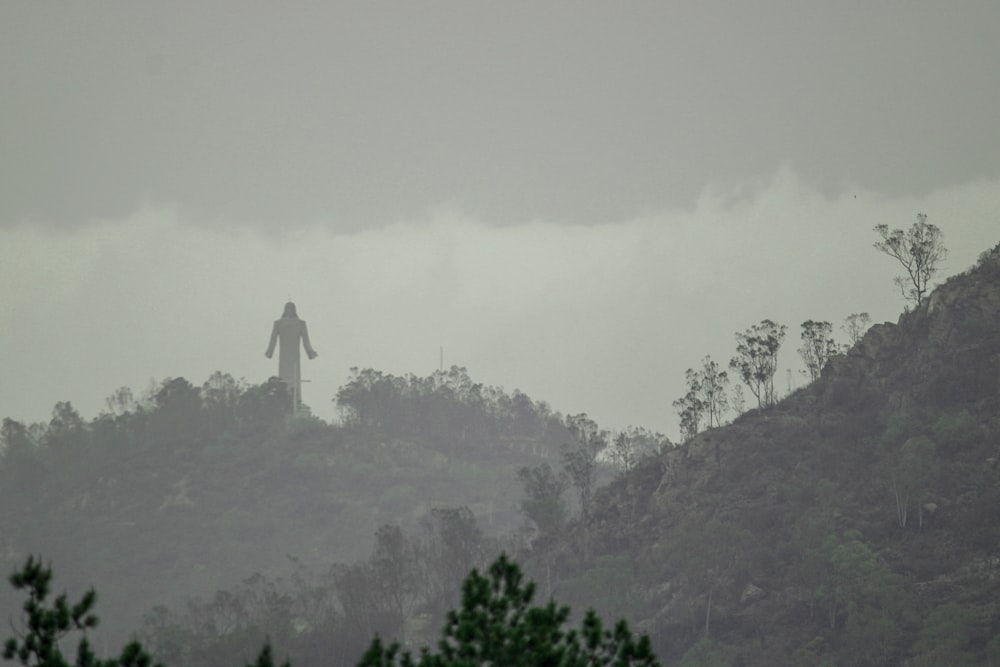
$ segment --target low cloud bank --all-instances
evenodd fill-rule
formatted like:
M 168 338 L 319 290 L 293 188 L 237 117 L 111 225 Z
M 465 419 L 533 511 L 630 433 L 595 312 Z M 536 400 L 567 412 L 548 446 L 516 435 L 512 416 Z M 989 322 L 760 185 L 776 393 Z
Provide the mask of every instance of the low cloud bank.
M 858 190 L 833 201 L 803 185 L 789 167 L 763 182 L 726 190 L 707 189 L 694 210 L 669 212 L 589 227 L 538 222 L 498 227 L 446 207 L 376 230 L 339 235 L 319 225 L 273 236 L 252 230 L 209 228 L 164 208 L 145 208 L 128 217 L 66 231 L 25 226 L 0 230 L 0 342 L 5 358 L 0 413 L 23 421 L 45 420 L 54 402 L 69 399 L 88 417 L 103 409 L 103 398 L 123 384 L 141 392 L 150 379 L 181 375 L 198 384 L 218 369 L 257 383 L 276 373 L 276 362 L 263 358 L 271 324 L 289 297 L 296 301 L 321 357 L 304 365 L 304 398 L 323 419 L 336 417 L 331 400 L 352 366 L 424 375 L 438 368 L 441 347 L 445 365 L 464 365 L 478 381 L 522 390 L 564 412 L 586 412 L 609 427 L 639 424 L 675 435 L 677 422 L 670 402 L 683 393 L 683 372 L 708 353 L 725 365 L 734 348 L 733 333 L 767 317 L 790 327 L 780 367 L 796 369 L 799 322 L 823 318 L 837 325 L 851 312 L 868 311 L 875 321 L 895 320 L 904 305 L 891 281 L 897 267 L 872 249 L 874 224 L 908 227 L 922 211 L 944 231 L 950 254 L 942 277 L 969 267 L 981 251 L 999 241 L 1000 181 L 984 181 L 939 191 L 922 198 L 891 199 Z

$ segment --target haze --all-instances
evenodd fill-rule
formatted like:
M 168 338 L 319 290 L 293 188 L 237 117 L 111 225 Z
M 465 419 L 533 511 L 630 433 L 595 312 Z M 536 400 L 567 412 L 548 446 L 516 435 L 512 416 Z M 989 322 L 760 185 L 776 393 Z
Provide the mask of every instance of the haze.
M 277 370 L 263 355 L 271 324 L 291 296 L 321 357 L 304 365 L 304 398 L 323 419 L 336 417 L 331 400 L 352 366 L 426 375 L 441 363 L 466 366 L 476 381 L 522 390 L 564 412 L 586 412 L 606 426 L 639 424 L 674 435 L 684 370 L 708 353 L 724 364 L 734 349 L 733 333 L 767 317 L 790 326 L 781 368 L 797 368 L 798 323 L 810 318 L 840 323 L 850 312 L 869 311 L 875 321 L 895 320 L 904 304 L 891 280 L 897 268 L 871 248 L 874 224 L 908 227 L 920 211 L 943 230 L 951 253 L 941 275 L 961 271 L 1000 239 L 1000 134 L 997 130 L 1000 6 L 987 2 L 947 6 L 935 3 L 732 6 L 702 3 L 586 7 L 569 3 L 338 5 L 311 3 L 253 6 L 230 4 L 7 4 L 0 8 L 0 345 L 4 351 L 0 414 L 24 421 L 45 420 L 55 401 L 67 400 L 93 416 L 113 389 L 181 375 L 198 385 L 217 369 L 259 383 Z

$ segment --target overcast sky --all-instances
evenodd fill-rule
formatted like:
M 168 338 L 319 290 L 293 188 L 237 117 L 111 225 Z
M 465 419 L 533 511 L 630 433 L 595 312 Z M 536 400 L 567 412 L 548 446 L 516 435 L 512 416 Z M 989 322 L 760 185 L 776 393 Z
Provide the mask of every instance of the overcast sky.
M 841 323 L 850 312 L 869 311 L 876 321 L 895 321 L 904 304 L 891 281 L 897 268 L 871 248 L 876 223 L 907 228 L 921 211 L 943 230 L 950 253 L 943 275 L 963 270 L 1000 239 L 1000 3 L 986 2 L 687 3 L 243 3 L 3 3 L 0 21 L 0 415 L 28 421 L 47 419 L 54 402 L 68 399 L 90 418 L 119 385 L 143 392 L 150 379 L 183 376 L 199 385 L 216 369 L 259 383 L 278 370 L 262 353 L 286 298 L 294 298 L 321 357 L 304 365 L 304 399 L 325 419 L 336 415 L 330 400 L 353 366 L 426 376 L 443 362 L 466 366 L 474 380 L 523 391 L 565 413 L 587 412 L 607 426 L 642 425 L 677 435 L 672 401 L 684 392 L 683 373 L 708 353 L 724 364 L 734 352 L 734 332 L 768 317 L 790 326 L 780 367 L 797 375 L 798 324 L 809 318 Z

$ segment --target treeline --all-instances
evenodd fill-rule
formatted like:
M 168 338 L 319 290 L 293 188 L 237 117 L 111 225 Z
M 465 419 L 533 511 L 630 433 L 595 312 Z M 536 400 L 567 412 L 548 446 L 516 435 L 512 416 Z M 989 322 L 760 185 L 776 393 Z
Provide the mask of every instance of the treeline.
M 55 404 L 50 421 L 27 424 L 6 416 L 0 426 L 0 467 L 28 484 L 40 470 L 80 453 L 112 450 L 120 443 L 130 443 L 128 447 L 149 446 L 184 447 L 223 437 L 242 441 L 262 439 L 286 428 L 293 409 L 287 387 L 274 376 L 264 383 L 254 385 L 217 371 L 199 387 L 184 378 L 168 378 L 152 385 L 138 398 L 129 387 L 121 387 L 105 400 L 105 409 L 92 420 L 84 420 L 69 401 Z M 455 367 L 423 378 L 412 375 L 398 377 L 372 369 L 354 370 L 347 383 L 339 389 L 335 400 L 343 415 L 342 426 L 388 437 L 417 437 L 435 441 L 485 443 L 502 438 L 526 438 L 558 442 L 567 436 L 563 418 L 545 403 L 533 400 L 518 390 L 511 393 L 471 381 L 465 368 Z M 322 422 L 311 417 L 308 407 L 296 416 L 297 428 L 318 427 Z
M 371 439 L 420 441 L 449 454 L 469 453 L 494 448 L 521 449 L 557 459 L 565 445 L 574 441 L 582 424 L 595 433 L 594 453 L 627 472 L 640 455 L 670 444 L 664 435 L 632 426 L 618 433 L 600 429 L 583 415 L 564 415 L 518 390 L 512 392 L 473 381 L 465 368 L 456 366 L 421 377 L 412 374 L 397 376 L 369 368 L 355 368 L 334 399 L 341 413 L 340 424 L 327 424 L 312 416 L 307 405 L 294 415 L 287 387 L 277 377 L 255 385 L 215 371 L 200 387 L 181 377 L 154 382 L 138 397 L 129 387 L 121 387 L 105 400 L 105 409 L 91 420 L 84 420 L 70 401 L 55 404 L 50 421 L 27 424 L 6 416 L 0 425 L 0 474 L 10 478 L 0 491 L 35 488 L 44 471 L 87 464 L 82 459 L 99 462 L 118 453 L 158 457 L 220 441 L 244 444 L 284 437 L 292 430 L 359 433 Z
M 704 357 L 699 368 L 690 368 L 685 372 L 686 394 L 671 403 L 678 414 L 682 441 L 688 441 L 703 430 L 721 426 L 729 414 L 742 415 L 747 408 L 743 387 L 747 387 L 755 400 L 757 409 L 775 406 L 782 394 L 776 382 L 778 367 L 778 354 L 787 333 L 787 326 L 766 319 L 736 334 L 736 353 L 727 364 L 738 382 L 709 355 Z M 835 355 L 845 353 L 859 341 L 872 322 L 869 313 L 863 312 L 849 315 L 841 327 L 848 337 L 848 344 L 839 344 L 833 339 L 831 322 L 808 320 L 801 324 L 801 346 L 797 351 L 801 358 L 810 381 L 816 381 L 827 364 Z M 788 392 L 792 391 L 791 369 L 789 369 Z
M 508 393 L 501 388 L 473 382 L 464 367 L 452 366 L 448 371 L 440 370 L 426 377 L 411 375 L 397 376 L 368 368 L 364 369 L 352 368 L 348 382 L 340 388 L 335 399 L 345 426 L 378 431 L 390 437 L 416 436 L 434 439 L 458 436 L 464 442 L 486 442 L 502 437 L 546 439 L 548 430 L 561 428 L 561 419 L 546 403 L 534 400 L 518 390 Z
M 105 400 L 105 409 L 90 421 L 84 420 L 70 402 L 59 402 L 53 407 L 51 420 L 28 425 L 6 416 L 0 428 L 3 461 L 10 465 L 26 459 L 34 459 L 41 463 L 89 447 L 106 448 L 123 441 L 181 443 L 224 433 L 245 437 L 263 434 L 282 425 L 291 412 L 291 402 L 285 385 L 275 377 L 260 385 L 252 385 L 217 371 L 200 388 L 183 378 L 168 378 L 159 383 L 153 382 L 143 395 L 136 397 L 131 388 L 121 387 Z
M 741 332 L 736 332 L 736 352 L 727 365 L 735 375 L 734 379 L 709 356 L 704 357 L 698 369 L 688 368 L 685 374 L 687 392 L 672 403 L 678 416 L 682 441 L 688 441 L 704 429 L 719 426 L 731 410 L 737 417 L 747 409 L 742 386 L 746 386 L 757 402 L 757 408 L 766 408 L 777 404 L 781 393 L 775 382 L 778 366 L 778 354 L 788 330 L 786 325 L 765 319 Z M 905 276 L 898 276 L 893 280 L 904 298 L 917 308 L 929 292 L 931 283 L 947 253 L 941 230 L 927 221 L 927 214 L 920 213 L 909 229 L 891 229 L 884 223 L 873 228 L 880 239 L 872 245 L 875 249 L 895 260 L 905 270 Z M 849 314 L 841 328 L 848 335 L 848 344 L 840 345 L 833 338 L 833 325 L 828 321 L 807 320 L 801 324 L 801 346 L 798 351 L 810 381 L 816 381 L 829 360 L 836 354 L 845 353 L 858 342 L 871 323 L 869 313 Z M 989 261 L 988 252 L 979 259 L 980 266 Z M 789 368 L 788 393 L 792 391 L 791 372 Z
M 291 412 L 290 398 L 284 384 L 274 378 L 263 384 L 250 385 L 217 371 L 199 389 L 184 378 L 169 378 L 153 385 L 138 399 L 128 387 L 120 388 L 107 398 L 105 410 L 91 420 L 85 420 L 69 401 L 55 404 L 49 423 L 24 424 L 6 416 L 0 425 L 0 499 L 5 515 L 17 514 L 17 507 L 26 513 L 51 493 L 70 494 L 75 483 L 84 484 L 113 475 L 119 467 L 127 467 L 134 458 L 141 455 L 145 468 L 151 460 L 171 458 L 181 451 L 199 448 L 220 437 L 236 441 L 261 440 L 284 426 Z

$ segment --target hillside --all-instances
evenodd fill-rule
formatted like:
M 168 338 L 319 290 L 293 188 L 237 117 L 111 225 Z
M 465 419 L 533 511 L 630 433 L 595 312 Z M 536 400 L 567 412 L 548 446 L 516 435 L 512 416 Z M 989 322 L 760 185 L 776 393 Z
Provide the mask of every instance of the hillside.
M 345 415 L 341 426 L 286 414 L 279 385 L 245 386 L 217 374 L 199 390 L 182 380 L 168 380 L 138 403 L 118 395 L 105 415 L 85 423 L 65 404 L 57 405 L 52 423 L 31 428 L 5 420 L 0 551 L 9 570 L 30 551 L 54 561 L 63 586 L 93 583 L 102 594 L 101 613 L 121 633 L 141 626 L 143 637 L 168 664 L 207 665 L 252 657 L 265 635 L 297 665 L 349 664 L 375 631 L 417 646 L 433 638 L 465 572 L 501 550 L 512 552 L 541 590 L 579 611 L 592 606 L 605 618 L 622 617 L 649 634 L 664 665 L 1000 665 L 1000 358 L 1000 245 L 970 270 L 947 281 L 896 323 L 874 325 L 853 348 L 832 358 L 818 379 L 769 408 L 752 410 L 675 448 L 643 431 L 612 437 L 581 415 L 565 417 L 523 395 L 474 384 L 460 368 L 421 379 L 357 370 L 336 398 Z M 642 441 L 646 445 L 625 455 L 614 444 Z
M 361 559 L 371 551 L 376 529 L 387 523 L 415 531 L 435 508 L 468 507 L 487 536 L 511 534 L 520 524 L 517 469 L 551 459 L 566 436 L 561 416 L 525 395 L 472 383 L 463 369 L 455 368 L 426 378 L 396 377 L 369 370 L 357 371 L 339 392 L 344 423 L 332 426 L 307 415 L 291 416 L 283 386 L 275 380 L 253 387 L 218 372 L 199 389 L 183 378 L 167 379 L 137 401 L 124 388 L 108 399 L 108 411 L 88 423 L 67 402 L 56 405 L 50 424 L 25 425 L 7 418 L 3 425 L 4 454 L 0 466 L 0 567 L 10 572 L 30 554 L 40 554 L 55 566 L 61 585 L 77 591 L 93 584 L 101 595 L 102 637 L 114 643 L 138 628 L 141 617 L 155 605 L 184 606 L 187 599 L 232 587 L 253 576 L 278 577 L 306 568 L 320 570 Z M 0 591 L 0 611 L 13 615 L 15 601 L 7 589 Z
M 686 664 L 784 665 L 790 664 L 925 665 L 1000 664 L 1000 345 L 1000 245 L 975 268 L 942 284 L 920 307 L 901 316 L 898 323 L 873 326 L 853 349 L 832 359 L 818 380 L 767 410 L 751 410 L 727 426 L 704 432 L 686 445 L 651 459 L 601 492 L 588 530 L 596 565 L 579 567 L 571 560 L 572 544 L 552 554 L 573 577 L 597 581 L 608 576 L 601 561 L 618 563 L 613 596 L 601 603 L 626 614 L 652 635 L 665 664 L 688 657 Z

